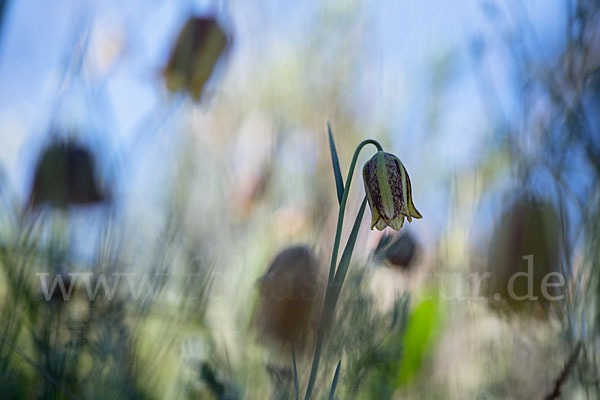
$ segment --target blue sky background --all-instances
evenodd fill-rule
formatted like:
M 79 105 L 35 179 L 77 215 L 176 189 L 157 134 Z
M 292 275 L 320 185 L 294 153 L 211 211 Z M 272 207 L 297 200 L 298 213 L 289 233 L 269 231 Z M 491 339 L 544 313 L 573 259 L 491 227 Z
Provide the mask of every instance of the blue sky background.
M 92 142 L 103 142 L 107 160 L 121 160 L 140 127 L 148 123 L 148 114 L 167 113 L 175 100 L 168 98 L 159 78 L 173 41 L 188 15 L 226 9 L 223 18 L 234 34 L 235 41 L 231 58 L 219 83 L 231 92 L 264 75 L 263 66 L 302 49 L 311 31 L 320 28 L 332 35 L 323 35 L 322 45 L 326 48 L 334 38 L 345 37 L 338 25 L 328 26 L 322 10 L 341 14 L 356 3 L 352 0 L 280 2 L 263 0 L 218 2 L 186 1 L 95 1 L 61 0 L 51 2 L 21 0 L 10 2 L 0 40 L 0 162 L 7 171 L 14 189 L 22 196 L 26 194 L 32 161 L 47 137 L 48 128 L 57 119 L 66 118 L 76 125 L 85 124 Z M 362 29 L 365 55 L 361 58 L 356 86 L 344 93 L 351 105 L 362 116 L 358 119 L 367 136 L 382 120 L 391 132 L 393 150 L 409 168 L 414 182 L 419 182 L 420 210 L 434 220 L 445 221 L 453 176 L 476 165 L 494 145 L 495 122 L 485 106 L 488 93 L 481 89 L 478 74 L 483 75 L 495 89 L 504 113 L 510 119 L 518 116 L 520 111 L 515 100 L 519 92 L 514 84 L 511 57 L 507 52 L 505 35 L 518 34 L 512 29 L 520 3 L 509 0 L 512 7 L 479 0 L 456 1 L 442 0 L 408 1 L 385 0 L 374 2 L 358 2 L 364 22 Z M 93 50 L 97 40 L 121 40 L 122 55 L 108 76 L 88 71 L 85 79 L 70 89 L 67 96 L 60 96 L 65 65 L 72 62 L 82 38 L 87 33 Z M 558 1 L 529 1 L 523 10 L 530 18 L 546 56 L 551 58 L 562 46 L 563 3 Z M 147 139 L 145 156 L 134 163 L 138 172 L 165 162 L 176 149 L 177 135 L 163 130 Z M 125 169 L 129 180 L 133 175 L 140 185 L 128 185 L 128 195 L 149 200 L 147 186 L 156 176 L 144 176 Z M 443 84 L 442 98 L 431 98 L 435 67 L 443 64 L 448 78 Z M 435 137 L 430 131 L 428 110 L 435 101 L 440 108 Z M 475 66 L 472 50 L 475 38 L 481 38 L 485 46 L 480 67 Z M 312 70 L 303 73 L 327 76 L 328 71 Z M 210 102 L 203 111 L 210 112 Z

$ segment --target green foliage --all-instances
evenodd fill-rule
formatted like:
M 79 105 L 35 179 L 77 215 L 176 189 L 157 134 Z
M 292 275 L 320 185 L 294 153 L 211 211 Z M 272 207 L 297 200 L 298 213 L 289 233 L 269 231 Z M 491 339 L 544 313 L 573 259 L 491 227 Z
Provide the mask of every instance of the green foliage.
M 390 310 L 383 312 L 379 309 L 372 294 L 365 290 L 365 275 L 358 272 L 350 273 L 335 325 L 339 327 L 332 335 L 329 348 L 330 358 L 335 354 L 342 354 L 346 366 L 341 377 L 342 398 L 352 397 L 370 399 L 390 398 L 396 387 L 397 372 L 404 356 L 404 336 L 409 310 L 408 296 L 397 299 Z M 354 265 L 357 269 L 360 265 Z
M 328 122 L 328 132 L 329 144 L 331 155 L 332 164 L 334 175 L 336 187 L 338 201 L 341 205 L 344 189 L 343 178 L 341 172 L 337 151 L 335 146 L 330 124 Z
M 329 400 L 333 400 L 335 398 L 335 394 L 337 387 L 340 372 L 341 366 L 341 360 L 340 360 L 337 365 L 335 371 L 333 379 L 331 386 L 329 397 Z
M 430 348 L 433 339 L 439 327 L 439 317 L 440 319 L 438 299 L 423 299 L 415 308 L 409 317 L 403 339 L 404 349 L 403 357 L 397 372 L 396 385 L 398 386 L 407 384 L 418 372 L 427 353 Z

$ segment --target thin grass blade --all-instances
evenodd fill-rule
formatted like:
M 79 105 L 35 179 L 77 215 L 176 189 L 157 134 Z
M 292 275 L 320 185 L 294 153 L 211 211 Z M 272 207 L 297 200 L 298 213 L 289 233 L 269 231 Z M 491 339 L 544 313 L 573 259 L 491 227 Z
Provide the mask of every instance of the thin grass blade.
M 330 149 L 332 161 L 333 170 L 335 179 L 338 201 L 341 205 L 342 198 L 344 191 L 344 187 L 343 180 L 340 168 L 339 161 L 331 130 L 330 124 L 328 122 L 328 132 Z
M 333 400 L 334 398 L 340 371 L 341 367 L 341 360 L 339 360 L 334 375 L 329 396 L 329 400 Z
M 292 352 L 293 370 L 294 375 L 294 379 L 295 399 L 299 400 L 299 389 L 298 378 L 296 360 L 295 352 L 293 344 L 292 344 L 291 348 Z

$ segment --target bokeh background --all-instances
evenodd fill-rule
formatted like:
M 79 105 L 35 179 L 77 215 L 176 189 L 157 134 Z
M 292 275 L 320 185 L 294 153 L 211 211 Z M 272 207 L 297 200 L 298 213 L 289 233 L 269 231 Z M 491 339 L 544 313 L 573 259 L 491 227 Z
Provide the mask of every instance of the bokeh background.
M 294 398 L 290 348 L 266 341 L 259 325 L 261 280 L 275 256 L 286 247 L 303 243 L 312 250 L 326 274 L 335 233 L 338 207 L 327 132 L 330 123 L 344 177 L 357 144 L 372 137 L 402 160 L 411 177 L 414 203 L 424 217 L 404 226 L 398 235 L 369 230 L 370 212 L 365 216 L 317 381 L 317 398 L 326 398 L 337 361 L 342 359 L 337 398 L 491 399 L 598 398 L 598 302 L 600 131 L 600 15 L 597 0 L 331 1 L 66 1 L 0 0 L 0 277 L 0 398 L 198 398 L 239 399 Z M 76 141 L 93 161 L 93 179 L 104 196 L 100 204 L 32 207 L 31 198 L 41 157 L 53 142 Z M 198 98 L 166 89 L 165 70 L 181 30 L 191 16 L 214 17 L 230 39 Z M 80 284 L 69 301 L 43 298 L 39 273 L 64 276 L 73 273 L 131 273 L 139 294 L 118 289 L 114 297 L 89 300 Z M 536 295 L 546 273 L 561 273 L 560 301 L 504 302 L 508 276 L 528 269 L 523 256 L 535 255 L 531 273 Z M 360 171 L 355 173 L 342 237 L 346 239 L 364 193 Z M 312 355 L 309 344 L 297 354 L 299 387 L 306 386 Z M 488 270 L 493 284 L 477 288 L 470 276 Z M 372 155 L 371 149 L 361 152 L 359 167 Z M 383 249 L 392 240 L 396 253 Z

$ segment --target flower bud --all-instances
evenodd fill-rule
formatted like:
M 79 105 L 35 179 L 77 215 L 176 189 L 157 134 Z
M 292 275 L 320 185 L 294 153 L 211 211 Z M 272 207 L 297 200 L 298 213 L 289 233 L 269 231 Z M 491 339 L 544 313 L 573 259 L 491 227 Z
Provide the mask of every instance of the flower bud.
M 372 215 L 371 229 L 376 228 L 381 231 L 387 226 L 400 231 L 406 217 L 410 223 L 412 218 L 421 219 L 421 215 L 412 202 L 411 185 L 409 176 L 401 161 L 392 154 L 379 151 L 363 166 L 363 179 Z
M 228 37 L 216 20 L 211 17 L 196 17 L 188 20 L 178 37 L 167 66 L 164 71 L 167 89 L 173 92 L 188 90 L 197 101 L 201 97 L 205 83 L 211 76 L 215 66 L 226 49 L 228 42 Z
M 292 343 L 297 346 L 307 339 L 314 324 L 314 315 L 315 307 L 321 297 L 319 281 L 319 262 L 308 247 L 302 246 L 294 246 L 284 250 L 275 257 L 267 271 L 260 281 L 260 301 L 258 319 L 258 324 L 261 331 L 270 338 L 283 343 Z

